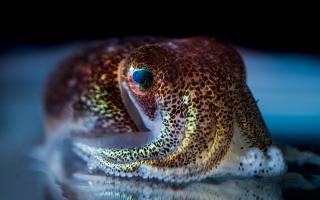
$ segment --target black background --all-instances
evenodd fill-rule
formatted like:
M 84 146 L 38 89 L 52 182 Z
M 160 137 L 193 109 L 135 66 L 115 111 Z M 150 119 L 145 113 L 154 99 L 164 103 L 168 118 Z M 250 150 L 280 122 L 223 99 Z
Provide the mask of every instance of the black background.
M 139 35 L 155 35 L 173 37 L 182 37 L 194 35 L 210 35 L 230 42 L 234 44 L 252 48 L 274 51 L 302 52 L 320 55 L 319 22 L 320 17 L 317 11 L 312 11 L 318 7 L 314 5 L 298 4 L 282 5 L 262 2 L 258 4 L 238 5 L 226 1 L 226 5 L 216 5 L 216 2 L 198 3 L 194 2 L 174 5 L 163 2 L 151 2 L 139 5 L 135 2 L 120 2 L 105 2 L 98 4 L 90 3 L 82 4 L 78 2 L 68 8 L 64 4 L 28 5 L 19 5 L 19 10 L 15 9 L 18 5 L 3 7 L 2 19 L 0 45 L 0 49 L 4 50 L 22 45 L 38 45 L 45 46 L 63 43 L 69 41 L 102 39 L 112 37 Z

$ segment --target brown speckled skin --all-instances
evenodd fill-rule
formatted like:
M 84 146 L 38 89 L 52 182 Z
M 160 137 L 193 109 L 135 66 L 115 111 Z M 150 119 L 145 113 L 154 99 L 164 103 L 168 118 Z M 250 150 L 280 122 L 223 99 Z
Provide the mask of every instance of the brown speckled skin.
M 102 156 L 100 162 L 108 168 L 108 173 L 113 174 L 117 172 L 135 175 L 139 174 L 139 166 L 144 165 L 160 168 L 164 171 L 169 168 L 182 168 L 189 173 L 183 176 L 193 177 L 204 176 L 209 173 L 211 169 L 217 166 L 229 149 L 234 132 L 234 122 L 236 122 L 252 147 L 256 147 L 264 151 L 273 143 L 253 97 L 245 82 L 245 69 L 241 58 L 231 46 L 217 39 L 206 37 L 195 37 L 183 39 L 173 39 L 146 37 L 137 37 L 118 40 L 110 40 L 92 45 L 60 65 L 50 77 L 45 91 L 44 100 L 45 110 L 49 128 L 52 119 L 64 120 L 64 108 L 71 103 L 73 110 L 72 120 L 82 119 L 90 116 L 97 117 L 93 128 L 90 132 L 97 135 L 102 134 L 133 132 L 138 131 L 136 126 L 126 110 L 121 98 L 118 77 L 118 69 L 120 61 L 125 60 L 124 68 L 122 73 L 124 81 L 129 85 L 130 81 L 129 67 L 138 69 L 146 65 L 153 75 L 153 84 L 144 95 L 135 93 L 132 88 L 128 91 L 151 121 L 160 116 L 162 127 L 160 136 L 154 141 L 141 147 L 126 149 L 99 149 L 98 153 Z M 50 128 L 52 133 L 56 128 Z M 85 121 L 82 126 L 87 126 Z
M 104 124 L 108 123 L 107 127 L 108 131 L 119 133 L 126 132 L 132 132 L 137 131 L 137 128 L 128 114 L 123 104 L 120 94 L 118 78 L 118 70 L 119 62 L 128 56 L 132 50 L 146 43 L 150 43 L 155 42 L 154 38 L 148 37 L 144 37 L 139 39 L 135 38 L 128 38 L 120 40 L 116 39 L 111 39 L 107 41 L 91 45 L 89 48 L 79 52 L 74 56 L 69 58 L 59 65 L 51 75 L 47 83 L 44 94 L 44 108 L 46 116 L 51 120 L 65 118 L 64 113 L 64 109 L 70 102 L 74 111 L 73 117 L 76 119 L 82 116 L 97 116 L 98 120 L 95 124 L 95 129 L 105 129 Z M 99 100 L 103 100 L 104 102 L 108 102 L 108 107 L 93 109 L 100 106 Z M 96 98 L 95 94 L 105 92 L 106 94 L 102 97 Z M 46 125 L 50 127 L 50 132 L 54 132 L 56 127 L 52 128 L 50 122 Z M 101 114 L 102 111 L 106 112 Z M 88 103 L 92 105 L 91 107 Z

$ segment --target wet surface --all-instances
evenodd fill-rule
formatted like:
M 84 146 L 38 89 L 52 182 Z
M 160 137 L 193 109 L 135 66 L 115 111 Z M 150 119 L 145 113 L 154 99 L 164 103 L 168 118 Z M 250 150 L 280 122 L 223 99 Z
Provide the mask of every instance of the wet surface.
M 45 177 L 45 182 L 48 187 L 44 188 L 46 192 L 45 194 L 52 199 L 61 199 L 63 197 L 70 199 L 299 199 L 306 195 L 311 199 L 316 199 L 320 193 L 320 156 L 314 154 L 309 152 L 301 152 L 289 146 L 282 146 L 285 159 L 291 157 L 291 162 L 293 157 L 290 153 L 294 151 L 298 158 L 304 157 L 303 154 L 308 157 L 313 156 L 310 161 L 316 164 L 311 165 L 302 165 L 292 162 L 289 163 L 288 172 L 280 176 L 266 177 L 241 177 L 231 176 L 208 178 L 201 181 L 193 181 L 186 183 L 179 183 L 165 182 L 154 179 L 142 179 L 138 177 L 128 178 L 123 178 L 105 175 L 101 170 L 93 170 L 89 172 L 85 162 L 78 158 L 72 151 L 71 144 L 73 142 L 68 139 L 54 148 L 50 148 L 49 154 L 45 154 L 44 159 L 49 163 L 42 165 L 44 170 L 52 173 Z M 41 152 L 48 150 L 45 147 Z M 59 165 L 51 164 L 53 163 L 59 163 Z M 309 159 L 303 159 L 303 161 L 307 161 Z

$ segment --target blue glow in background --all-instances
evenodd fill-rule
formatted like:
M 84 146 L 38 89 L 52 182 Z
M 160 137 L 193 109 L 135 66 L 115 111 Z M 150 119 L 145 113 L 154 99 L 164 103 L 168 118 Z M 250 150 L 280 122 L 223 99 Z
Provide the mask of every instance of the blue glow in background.
M 42 48 L 30 46 L 9 50 L 0 54 L 0 157 L 0 199 L 41 199 L 43 191 L 39 190 L 43 176 L 40 172 L 29 170 L 32 164 L 32 160 L 24 156 L 32 146 L 40 144 L 44 138 L 43 118 L 41 108 L 41 94 L 44 82 L 48 74 L 60 60 L 80 47 L 81 43 L 70 43 L 65 45 Z M 237 47 L 243 58 L 247 68 L 247 83 L 255 98 L 259 100 L 258 105 L 273 138 L 299 146 L 304 149 L 320 152 L 320 58 L 306 54 L 290 53 L 281 53 L 263 52 Z

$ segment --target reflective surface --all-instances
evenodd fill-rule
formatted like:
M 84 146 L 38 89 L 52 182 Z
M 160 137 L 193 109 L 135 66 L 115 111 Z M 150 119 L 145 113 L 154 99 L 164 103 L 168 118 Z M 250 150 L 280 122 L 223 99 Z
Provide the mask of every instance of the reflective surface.
M 72 150 L 72 139 L 68 138 L 64 140 L 57 138 L 51 140 L 49 145 L 42 147 L 36 150 L 37 157 L 41 157 L 45 162 L 42 163 L 41 169 L 47 173 L 45 180 L 45 197 L 52 199 L 63 199 L 64 197 L 68 199 L 284 199 L 286 191 L 295 190 L 306 191 L 315 190 L 320 187 L 320 175 L 314 175 L 314 170 L 303 175 L 299 173 L 305 166 L 300 166 L 293 172 L 288 172 L 280 176 L 266 177 L 240 177 L 228 176 L 209 178 L 199 182 L 177 183 L 163 182 L 156 179 L 126 178 L 122 178 L 106 175 L 102 171 L 98 170 L 89 171 L 86 163 L 76 156 Z M 320 169 L 320 156 L 310 152 L 301 152 L 297 149 L 287 145 L 281 146 L 285 159 L 289 161 L 289 165 L 294 162 L 300 165 L 311 163 Z M 289 193 L 289 199 L 293 198 Z
M 46 174 L 39 172 L 34 166 L 35 160 L 26 156 L 28 150 L 33 146 L 42 142 L 44 134 L 40 100 L 43 83 L 51 69 L 65 56 L 80 46 L 80 44 L 71 44 L 64 46 L 45 49 L 35 48 L 29 48 L 2 53 L 0 58 L 1 104 L 0 130 L 1 166 L 0 199 L 46 199 L 44 186 Z M 320 131 L 318 124 L 320 120 L 320 108 L 317 103 L 320 99 L 320 68 L 320 59 L 306 55 L 278 54 L 262 53 L 244 49 L 239 49 L 246 63 L 248 76 L 248 84 L 256 99 L 259 99 L 259 107 L 272 136 L 277 141 L 285 141 L 293 145 L 311 151 L 320 152 L 318 144 Z M 235 194 L 241 194 L 242 188 L 252 188 L 248 191 L 251 195 L 260 184 L 266 185 L 262 190 L 255 193 L 261 195 L 265 190 L 274 192 L 268 194 L 279 199 L 299 199 L 307 194 L 310 199 L 317 199 L 320 194 L 319 190 L 313 187 L 318 181 L 313 181 L 311 174 L 320 174 L 318 166 L 309 164 L 302 166 L 291 164 L 288 171 L 301 173 L 306 179 L 305 183 L 302 178 L 294 186 L 286 184 L 293 182 L 283 178 L 268 180 L 255 179 L 243 180 L 207 180 L 203 183 L 192 183 L 179 189 L 168 184 L 130 180 L 121 181 L 113 179 L 109 180 L 107 177 L 87 176 L 85 167 L 83 172 L 77 173 L 72 179 L 84 195 L 113 197 L 118 195 L 118 199 L 127 196 L 148 198 L 151 192 L 156 198 L 163 191 L 172 191 L 164 193 L 171 195 L 189 194 L 194 196 L 196 190 L 203 195 L 205 190 L 211 195 L 217 194 L 218 190 L 237 187 L 241 191 Z M 115 190 L 110 191 L 106 184 L 111 182 Z M 288 176 L 296 180 L 297 175 Z M 223 190 L 221 196 L 229 194 Z M 125 188 L 125 193 L 121 192 Z M 245 197 L 233 195 L 235 197 Z

